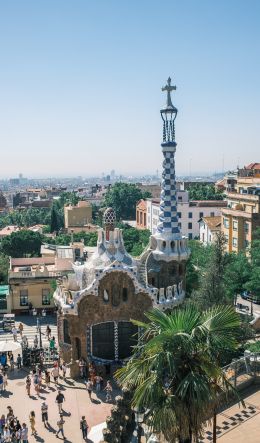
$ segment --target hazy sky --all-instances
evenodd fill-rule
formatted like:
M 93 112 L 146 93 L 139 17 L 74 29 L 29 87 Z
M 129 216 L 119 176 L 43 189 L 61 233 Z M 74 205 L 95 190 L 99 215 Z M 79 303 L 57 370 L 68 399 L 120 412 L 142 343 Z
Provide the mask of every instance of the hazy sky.
M 0 0 L 0 177 L 15 176 L 20 172 L 27 176 L 43 176 L 94 175 L 114 169 L 122 173 L 147 173 L 161 170 L 161 121 L 159 111 L 166 101 L 161 89 L 170 74 L 177 87 L 173 101 L 179 112 L 176 122 L 177 160 L 176 167 L 177 173 L 214 172 L 230 168 L 260 160 L 259 128 L 260 124 L 260 0 L 204 0 L 25 0 Z

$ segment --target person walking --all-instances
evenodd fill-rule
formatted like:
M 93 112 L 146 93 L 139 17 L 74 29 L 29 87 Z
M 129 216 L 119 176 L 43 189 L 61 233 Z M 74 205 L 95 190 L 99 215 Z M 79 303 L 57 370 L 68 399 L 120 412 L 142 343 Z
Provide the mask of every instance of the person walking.
M 2 374 L 3 376 L 3 391 L 6 391 L 6 388 L 8 384 L 8 379 L 6 370 L 5 372 L 4 370 Z
M 56 402 L 58 405 L 58 409 L 60 414 L 62 414 L 62 407 L 64 400 L 65 402 L 65 398 L 64 395 L 60 392 L 62 391 L 58 390 L 58 393 L 56 397 Z
M 59 368 L 57 367 L 53 367 L 52 371 L 51 373 L 54 379 L 55 386 L 57 386 L 58 379 L 59 375 Z
M 32 410 L 29 416 L 29 418 L 32 434 L 33 435 L 35 436 L 37 433 L 36 429 L 35 428 L 35 412 L 33 411 Z
M 10 369 L 12 372 L 14 369 L 14 357 L 12 351 L 9 355 Z
M 3 392 L 4 380 L 3 375 L 1 370 L 0 373 L 0 392 L 2 393 Z
M 101 376 L 98 374 L 95 378 L 96 388 L 96 392 L 100 392 L 101 388 Z
M 6 442 L 11 442 L 11 433 L 7 425 L 5 425 L 3 432 L 3 441 Z
M 63 361 L 61 368 L 62 370 L 64 380 L 66 377 L 67 366 L 65 362 Z
M 20 370 L 21 368 L 22 363 L 22 359 L 20 354 L 18 354 L 17 359 L 17 369 Z
M 29 375 L 26 377 L 26 388 L 27 394 L 30 398 L 31 381 L 31 379 Z
M 17 341 L 17 330 L 15 326 L 14 325 L 12 329 L 13 339 L 15 341 Z
M 34 348 L 36 349 L 38 346 L 38 339 L 37 335 L 35 335 L 34 340 Z
M 49 325 L 47 325 L 46 328 L 46 335 L 48 340 L 50 340 L 51 334 L 51 329 Z
M 48 406 L 44 401 L 41 406 L 42 422 L 43 422 L 45 427 L 47 427 L 48 424 L 49 426 L 48 419 Z
M 47 370 L 45 370 L 45 379 L 46 387 L 49 388 L 50 388 L 50 372 Z
M 85 416 L 82 416 L 82 418 L 80 422 L 80 428 L 82 432 L 82 434 L 83 440 L 87 440 L 88 425 L 86 420 Z
M 106 402 L 108 402 L 112 400 L 112 389 L 113 391 L 111 383 L 108 379 L 106 386 L 104 390 L 106 391 Z
M 52 354 L 54 353 L 55 345 L 55 337 L 52 337 L 50 340 L 49 345 L 51 355 Z
M 90 378 L 89 378 L 87 382 L 86 383 L 86 387 L 89 397 L 89 398 L 91 401 L 92 403 L 92 396 L 93 384 Z
M 28 443 L 28 429 L 25 423 L 23 423 L 21 428 L 20 431 L 20 439 L 21 443 Z
M 21 339 L 22 339 L 23 331 L 23 324 L 20 322 L 18 327 Z
M 63 426 L 65 422 L 63 418 L 63 416 L 64 415 L 60 414 L 60 418 L 57 423 L 58 429 L 57 433 L 56 434 L 57 439 L 60 432 L 61 433 L 64 440 L 65 440 L 65 438 Z
M 37 394 L 38 397 L 39 395 L 39 379 L 38 375 L 34 369 L 33 374 L 33 382 L 36 394 Z

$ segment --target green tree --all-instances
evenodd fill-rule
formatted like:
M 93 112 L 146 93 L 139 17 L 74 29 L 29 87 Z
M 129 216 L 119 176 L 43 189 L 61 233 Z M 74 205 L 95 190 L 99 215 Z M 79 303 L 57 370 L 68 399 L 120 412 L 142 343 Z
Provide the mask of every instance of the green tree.
M 203 424 L 214 412 L 221 400 L 223 393 L 228 397 L 229 392 L 234 392 L 219 364 L 219 355 L 222 351 L 224 344 L 227 349 L 235 349 L 237 345 L 235 335 L 240 322 L 239 317 L 231 306 L 212 308 L 204 313 L 192 306 L 183 309 L 177 308 L 168 315 L 158 310 L 154 310 L 145 314 L 149 321 L 148 323 L 132 321 L 144 330 L 143 336 L 134 350 L 134 354 L 126 366 L 117 371 L 116 377 L 121 386 L 130 387 L 133 391 L 133 406 L 147 410 L 146 421 L 154 432 L 162 433 L 167 441 L 173 441 L 177 438 L 181 441 L 192 442 L 197 440 L 203 430 Z
M 186 290 L 187 296 L 190 296 L 194 290 L 198 290 L 200 286 L 201 280 L 201 275 L 205 273 L 208 263 L 212 253 L 212 249 L 211 245 L 206 245 L 208 246 L 203 245 L 200 241 L 196 240 L 191 240 L 187 243 L 191 252 L 190 256 L 187 263 L 186 274 Z
M 5 255 L 10 256 L 15 258 L 19 257 L 34 256 L 40 256 L 40 251 L 42 242 L 42 238 L 40 234 L 32 231 L 26 230 L 22 230 L 17 232 L 13 232 L 10 236 L 4 237 L 1 243 L 1 250 Z
M 51 212 L 50 229 L 51 232 L 57 232 L 60 230 L 61 226 L 60 216 L 57 210 L 55 205 L 52 205 Z
M 251 267 L 247 257 L 243 252 L 236 254 L 232 253 L 227 256 L 227 261 L 224 272 L 224 282 L 227 295 L 231 302 L 233 299 L 236 305 L 236 299 L 237 295 L 241 293 L 245 288 L 245 286 L 250 278 L 251 271 Z
M 224 196 L 223 192 L 218 190 L 216 192 L 214 185 L 215 184 L 205 184 L 197 183 L 189 186 L 188 191 L 190 200 L 223 200 Z
M 216 234 L 216 239 L 212 247 L 212 251 L 209 257 L 206 268 L 200 274 L 200 288 L 192 294 L 192 302 L 196 303 L 201 310 L 218 304 L 228 303 L 228 298 L 226 292 L 224 277 L 224 273 L 228 256 L 225 251 L 225 239 L 222 233 Z
M 8 284 L 8 276 L 9 264 L 9 260 L 8 256 L 7 256 L 2 253 L 0 253 L 0 285 L 3 285 Z
M 251 265 L 251 270 L 249 278 L 245 285 L 246 289 L 251 292 L 255 295 L 260 299 L 260 228 L 258 228 L 255 232 L 250 251 Z
M 104 202 L 104 206 L 108 207 L 112 207 L 116 212 L 117 220 L 134 220 L 136 213 L 136 205 L 139 200 L 150 197 L 152 195 L 148 192 L 142 192 L 135 184 L 123 183 L 115 183 L 108 191 L 105 196 Z

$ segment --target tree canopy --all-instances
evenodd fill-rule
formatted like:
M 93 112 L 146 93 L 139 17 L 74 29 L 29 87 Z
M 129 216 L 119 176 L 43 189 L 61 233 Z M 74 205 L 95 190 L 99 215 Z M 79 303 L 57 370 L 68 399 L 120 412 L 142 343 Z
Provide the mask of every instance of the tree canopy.
M 203 312 L 192 306 L 184 308 L 176 308 L 169 315 L 157 310 L 145 313 L 149 323 L 132 321 L 143 329 L 144 333 L 134 350 L 134 354 L 128 363 L 115 374 L 121 386 L 126 386 L 133 390 L 133 406 L 147 410 L 145 421 L 155 432 L 163 434 L 167 441 L 197 441 L 203 429 L 203 425 L 215 408 L 223 399 L 222 394 L 227 395 L 234 391 L 219 363 L 219 355 L 224 348 L 233 350 L 238 346 L 235 338 L 240 322 L 239 317 L 230 306 L 223 306 L 215 307 Z
M 40 251 L 42 242 L 42 238 L 39 233 L 27 230 L 20 230 L 22 231 L 14 232 L 8 236 L 4 237 L 1 243 L 1 250 L 6 256 L 10 256 L 16 258 L 20 257 L 35 256 L 40 256 Z
M 141 191 L 135 184 L 123 183 L 115 183 L 107 192 L 105 196 L 104 203 L 104 207 L 111 207 L 115 210 L 118 221 L 123 220 L 134 220 L 136 213 L 136 205 L 139 200 L 151 197 L 151 193 Z
M 189 186 L 188 190 L 189 194 L 189 199 L 192 200 L 223 200 L 224 196 L 223 192 L 218 190 L 215 190 L 215 186 L 211 183 L 207 184 L 196 183 Z

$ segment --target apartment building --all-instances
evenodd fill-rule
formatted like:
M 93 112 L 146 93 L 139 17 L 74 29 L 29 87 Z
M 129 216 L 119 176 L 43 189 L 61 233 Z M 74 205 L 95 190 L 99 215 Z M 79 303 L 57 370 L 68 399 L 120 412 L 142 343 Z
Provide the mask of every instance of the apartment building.
M 179 190 L 177 193 L 177 207 L 179 222 L 179 226 L 182 232 L 182 234 L 190 239 L 195 239 L 200 237 L 200 231 L 199 220 L 204 217 L 211 217 L 220 216 L 222 208 L 226 206 L 226 202 L 221 200 L 207 201 L 189 201 L 189 196 L 188 191 L 183 191 Z M 159 219 L 159 213 L 160 199 L 146 199 L 147 211 L 147 227 L 153 235 L 156 231 Z M 138 228 L 142 229 L 141 225 L 137 223 Z
M 64 213 L 65 229 L 69 232 L 73 231 L 74 232 L 79 232 L 85 230 L 83 229 L 90 230 L 86 227 L 91 224 L 92 218 L 92 207 L 90 203 L 86 201 L 79 201 L 76 206 L 69 205 L 64 207 Z
M 199 237 L 201 242 L 205 245 L 211 244 L 215 241 L 217 233 L 221 233 L 221 216 L 216 216 L 212 217 L 204 217 L 199 220 L 200 237 Z
M 232 192 L 227 192 L 227 208 L 223 208 L 222 212 L 221 229 L 226 239 L 226 248 L 228 252 L 238 252 L 244 250 L 248 250 L 253 239 L 255 230 L 260 226 L 260 163 L 251 163 L 250 165 L 238 170 L 236 183 Z
M 137 229 L 148 229 L 147 226 L 147 201 L 145 200 L 141 200 L 137 203 L 136 208 L 136 225 Z

